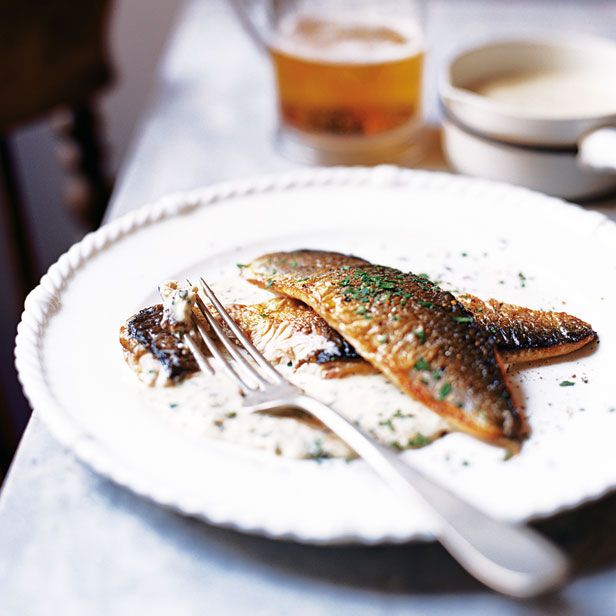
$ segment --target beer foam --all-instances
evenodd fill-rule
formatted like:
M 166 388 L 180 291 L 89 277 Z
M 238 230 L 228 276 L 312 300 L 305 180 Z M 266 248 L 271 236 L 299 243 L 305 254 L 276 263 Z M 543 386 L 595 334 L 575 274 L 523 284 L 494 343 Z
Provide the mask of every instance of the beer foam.
M 419 24 L 412 20 L 380 21 L 376 25 L 373 16 L 369 19 L 358 16 L 339 16 L 333 15 L 321 16 L 296 14 L 282 20 L 274 34 L 271 46 L 279 51 L 288 55 L 330 63 L 373 64 L 399 60 L 416 55 L 422 51 L 422 39 Z

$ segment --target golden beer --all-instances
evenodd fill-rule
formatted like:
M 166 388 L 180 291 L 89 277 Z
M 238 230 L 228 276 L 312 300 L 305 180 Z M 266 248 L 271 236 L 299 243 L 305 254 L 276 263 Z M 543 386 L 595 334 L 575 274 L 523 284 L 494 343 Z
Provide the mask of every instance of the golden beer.
M 423 54 L 419 38 L 392 26 L 372 24 L 350 24 L 311 17 L 299 17 L 291 24 L 287 24 L 270 48 L 274 64 L 279 98 L 280 113 L 283 124 L 302 132 L 317 135 L 352 137 L 370 137 L 415 124 L 419 118 L 420 113 Z

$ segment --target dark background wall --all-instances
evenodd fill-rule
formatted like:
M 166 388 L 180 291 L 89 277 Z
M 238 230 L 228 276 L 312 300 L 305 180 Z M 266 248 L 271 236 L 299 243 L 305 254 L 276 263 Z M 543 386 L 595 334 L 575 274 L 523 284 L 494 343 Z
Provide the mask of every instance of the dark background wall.
M 116 81 L 99 101 L 103 122 L 102 133 L 106 141 L 110 174 L 116 176 L 129 149 L 155 80 L 158 62 L 183 0 L 115 0 L 110 35 L 111 60 L 116 70 Z M 73 243 L 82 237 L 84 230 L 71 216 L 63 201 L 64 177 L 57 155 L 57 146 L 47 120 L 41 120 L 23 127 L 13 133 L 9 141 L 19 184 L 36 250 L 37 267 L 39 276 Z M 30 412 L 18 385 L 13 365 L 13 350 L 16 327 L 22 308 L 21 294 L 15 275 L 16 268 L 9 255 L 7 221 L 0 218 L 0 479 L 8 457 L 6 453 L 25 427 Z

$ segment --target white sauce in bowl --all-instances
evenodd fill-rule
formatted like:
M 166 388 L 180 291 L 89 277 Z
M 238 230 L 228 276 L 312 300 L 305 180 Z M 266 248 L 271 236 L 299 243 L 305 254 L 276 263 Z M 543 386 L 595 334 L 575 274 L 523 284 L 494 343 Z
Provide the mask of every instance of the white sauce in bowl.
M 549 118 L 578 118 L 616 114 L 616 82 L 613 74 L 601 71 L 584 70 L 574 68 L 564 69 L 523 72 L 491 78 L 475 85 L 469 89 L 477 94 L 511 108 L 516 114 Z

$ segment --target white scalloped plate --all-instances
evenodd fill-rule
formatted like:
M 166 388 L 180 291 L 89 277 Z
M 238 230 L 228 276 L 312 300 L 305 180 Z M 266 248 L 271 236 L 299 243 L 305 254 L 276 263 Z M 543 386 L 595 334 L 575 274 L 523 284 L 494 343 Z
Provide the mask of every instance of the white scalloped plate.
M 28 297 L 17 340 L 17 368 L 29 401 L 58 439 L 96 470 L 141 495 L 186 514 L 243 531 L 307 542 L 395 542 L 430 537 L 433 523 L 420 507 L 402 507 L 361 462 L 285 460 L 175 431 L 159 412 L 144 404 L 140 386 L 123 363 L 117 339 L 118 324 L 148 301 L 157 282 L 171 275 L 205 273 L 255 256 L 266 250 L 312 247 L 354 252 L 366 257 L 442 277 L 472 292 L 538 307 L 564 308 L 592 322 L 603 340 L 595 351 L 513 373 L 526 401 L 533 433 L 518 457 L 504 462 L 503 452 L 460 434 L 450 434 L 430 446 L 403 454 L 413 463 L 492 514 L 516 521 L 547 515 L 597 497 L 616 486 L 616 466 L 613 462 L 616 422 L 613 370 L 616 363 L 616 298 L 613 293 L 616 270 L 616 233 L 614 224 L 603 217 L 534 192 L 473 179 L 384 167 L 373 169 L 322 169 L 225 184 L 160 200 L 97 230 L 63 255 Z M 563 379 L 575 382 L 574 387 L 559 387 Z

